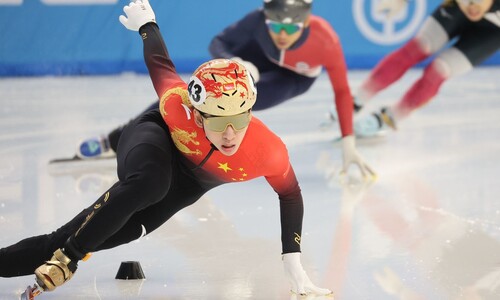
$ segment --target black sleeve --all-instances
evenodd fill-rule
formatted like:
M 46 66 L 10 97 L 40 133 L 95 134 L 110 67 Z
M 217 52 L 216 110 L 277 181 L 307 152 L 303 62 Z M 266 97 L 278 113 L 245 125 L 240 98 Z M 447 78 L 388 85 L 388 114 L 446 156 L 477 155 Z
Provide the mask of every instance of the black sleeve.
M 155 89 L 159 98 L 161 98 L 164 92 L 183 81 L 177 73 L 173 62 L 170 57 L 166 46 L 156 23 L 147 23 L 140 28 L 139 32 L 142 38 L 143 42 L 144 59 Z
M 299 188 L 294 193 L 286 196 L 280 196 L 280 208 L 281 230 L 282 234 L 281 238 L 282 242 L 282 249 L 283 253 L 300 252 L 301 250 L 300 245 L 301 241 L 302 223 L 304 211 L 302 195 Z

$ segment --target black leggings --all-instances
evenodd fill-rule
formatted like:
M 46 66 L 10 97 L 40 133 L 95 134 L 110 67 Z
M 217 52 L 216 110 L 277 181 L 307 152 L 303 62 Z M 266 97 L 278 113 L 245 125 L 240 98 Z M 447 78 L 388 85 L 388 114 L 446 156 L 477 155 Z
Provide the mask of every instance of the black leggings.
M 86 218 L 93 210 L 93 206 L 91 206 L 81 212 L 69 222 L 50 234 L 41 235 L 28 238 L 8 247 L 0 249 L 0 277 L 13 277 L 33 274 L 35 269 L 51 258 L 55 250 L 62 248 L 67 239 L 77 231 Z M 168 202 L 164 201 L 152 206 L 145 210 L 136 213 L 123 224 L 120 229 L 95 248 L 93 252 L 116 247 L 120 245 L 128 243 L 140 237 L 142 233 L 142 224 L 148 234 L 165 222 L 178 211 L 187 206 L 193 203 L 201 197 L 201 193 L 200 197 L 196 196 L 189 201 Z M 179 199 L 183 199 L 183 193 L 171 193 L 170 195 Z
M 156 122 L 147 121 L 153 116 L 162 123 L 160 113 L 156 110 L 142 116 L 125 128 L 118 147 L 117 160 L 119 180 L 94 203 L 82 211 L 70 221 L 52 233 L 25 239 L 15 244 L 0 250 L 0 277 L 8 277 L 32 274 L 36 268 L 50 258 L 55 250 L 63 246 L 70 236 L 81 252 L 94 252 L 115 247 L 132 241 L 140 237 L 144 228 L 147 234 L 155 230 L 180 210 L 194 203 L 207 191 L 218 184 L 204 182 L 200 180 L 180 162 L 180 157 L 165 127 Z
M 119 127 L 116 128 L 108 134 L 108 141 L 109 139 L 111 149 L 115 152 L 117 152 L 118 144 L 121 135 L 126 125 L 130 124 L 131 123 L 136 119 L 143 115 L 144 114 L 153 110 L 158 109 L 159 105 L 159 100 L 156 100 L 156 101 L 152 103 L 138 116 L 134 119 L 133 119 L 128 123 Z

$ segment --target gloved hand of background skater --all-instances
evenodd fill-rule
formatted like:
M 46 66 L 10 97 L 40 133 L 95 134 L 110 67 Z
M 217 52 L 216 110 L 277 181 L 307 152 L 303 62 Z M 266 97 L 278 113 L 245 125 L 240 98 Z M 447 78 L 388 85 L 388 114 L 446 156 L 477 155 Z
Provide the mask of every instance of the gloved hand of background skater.
M 351 164 L 356 164 L 359 168 L 364 179 L 369 180 L 376 180 L 376 174 L 364 161 L 361 156 L 358 152 L 355 147 L 355 139 L 353 135 L 349 135 L 342 138 L 343 162 L 343 166 L 340 173 L 341 177 L 346 175 Z
M 376 7 L 377 12 L 385 14 L 388 19 L 391 19 L 398 14 L 407 6 L 408 0 L 383 0 L 379 1 Z
M 249 71 L 253 78 L 256 84 L 259 81 L 260 77 L 260 73 L 258 69 L 252 62 L 248 61 L 246 61 L 238 57 L 234 57 L 230 59 L 238 62 L 241 64 Z
M 323 295 L 329 295 L 333 292 L 328 289 L 320 288 L 314 285 L 311 281 L 302 267 L 300 259 L 300 252 L 295 252 L 293 253 L 289 253 L 283 254 L 283 260 L 285 272 L 290 283 L 292 287 L 292 292 L 299 295 L 303 295 L 303 296 L 312 294 L 320 296 Z
M 155 18 L 155 13 L 150 5 L 148 0 L 134 0 L 128 6 L 124 6 L 123 10 L 126 16 L 120 15 L 119 20 L 126 28 L 130 30 L 137 31 L 144 25 L 150 22 L 156 23 Z

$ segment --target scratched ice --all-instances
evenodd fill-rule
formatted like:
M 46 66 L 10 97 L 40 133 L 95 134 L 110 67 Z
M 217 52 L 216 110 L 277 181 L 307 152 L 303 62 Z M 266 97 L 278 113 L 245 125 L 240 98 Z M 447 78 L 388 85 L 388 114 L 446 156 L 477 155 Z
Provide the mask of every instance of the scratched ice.
M 305 213 L 303 228 L 303 264 L 314 283 L 334 290 L 337 299 L 402 299 L 402 295 L 416 299 L 500 299 L 500 205 L 498 201 L 500 170 L 500 68 L 481 68 L 445 84 L 436 99 L 400 124 L 399 130 L 379 139 L 358 141 L 359 151 L 378 174 L 379 180 L 371 185 L 363 185 L 352 173 L 348 183 L 341 184 L 337 174 L 341 164 L 340 144 L 332 141 L 340 134 L 336 125 L 322 132 L 319 128 L 332 101 L 333 94 L 324 75 L 315 84 L 310 92 L 278 107 L 256 114 L 288 144 L 290 155 L 304 195 Z M 39 299 L 293 299 L 282 269 L 278 199 L 263 179 L 228 185 L 215 189 L 146 238 L 112 250 L 96 253 L 89 261 L 81 263 L 74 278 L 56 291 L 42 295 Z M 110 77 L 3 78 L 0 82 L 0 246 L 6 246 L 28 236 L 46 233 L 57 228 L 91 202 L 116 179 L 113 160 L 79 166 L 47 167 L 49 159 L 73 154 L 76 143 L 82 138 L 104 133 L 137 114 L 156 98 L 148 76 L 124 75 Z M 372 102 L 371 106 L 394 103 L 421 71 L 415 69 Z M 119 281 L 114 278 L 121 261 L 139 260 L 147 278 L 143 281 Z M 0 280 L 0 299 L 11 299 L 33 281 L 33 276 Z M 350 74 L 351 87 L 355 88 L 368 73 L 353 70 Z

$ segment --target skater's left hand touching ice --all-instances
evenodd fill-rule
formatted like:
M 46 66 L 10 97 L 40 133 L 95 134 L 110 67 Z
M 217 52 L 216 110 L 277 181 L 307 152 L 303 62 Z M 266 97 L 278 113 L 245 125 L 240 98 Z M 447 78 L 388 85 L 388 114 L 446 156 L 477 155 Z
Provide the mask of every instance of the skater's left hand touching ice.
M 341 177 L 345 176 L 348 172 L 350 165 L 354 164 L 358 166 L 362 175 L 365 180 L 376 180 L 377 176 L 375 172 L 365 163 L 361 156 L 358 152 L 355 147 L 355 139 L 353 135 L 349 135 L 342 138 L 343 162 L 343 166 L 340 173 Z
M 301 264 L 300 257 L 301 252 L 296 252 L 290 253 L 283 254 L 283 260 L 285 272 L 288 278 L 291 285 L 291 291 L 295 294 L 302 296 L 313 295 L 319 296 L 328 295 L 333 295 L 332 291 L 328 289 L 318 287 L 313 284 L 304 270 Z
M 120 15 L 119 20 L 126 28 L 130 30 L 137 31 L 144 25 L 148 23 L 152 22 L 156 23 L 155 18 L 155 14 L 148 0 L 136 0 L 133 1 L 123 9 L 126 16 Z

